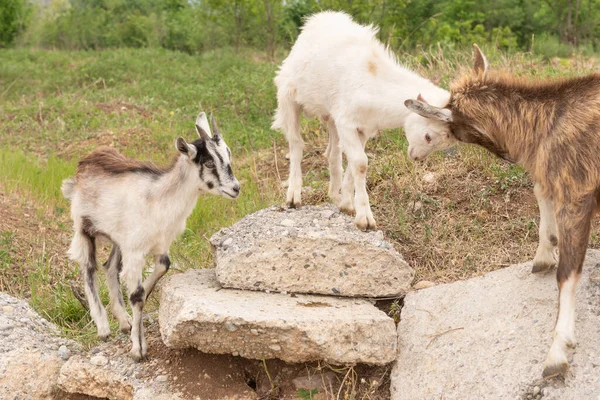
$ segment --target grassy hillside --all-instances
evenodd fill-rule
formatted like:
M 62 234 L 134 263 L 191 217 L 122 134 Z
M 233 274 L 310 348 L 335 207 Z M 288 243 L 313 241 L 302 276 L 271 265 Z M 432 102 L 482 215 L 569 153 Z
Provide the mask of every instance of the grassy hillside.
M 100 145 L 112 146 L 128 155 L 163 163 L 173 156 L 175 137 L 194 138 L 193 122 L 200 108 L 214 113 L 233 153 L 234 170 L 242 184 L 242 194 L 237 202 L 210 196 L 201 197 L 188 223 L 188 229 L 172 248 L 172 257 L 178 270 L 210 266 L 212 262 L 208 240 L 215 231 L 258 209 L 283 202 L 282 182 L 287 178 L 286 142 L 279 134 L 268 129 L 276 105 L 273 79 L 277 66 L 259 54 L 247 51 L 237 56 L 226 49 L 195 56 L 158 49 L 126 49 L 95 52 L 46 51 L 19 49 L 0 52 L 0 290 L 30 299 L 37 310 L 64 328 L 72 336 L 87 340 L 95 336 L 95 328 L 72 292 L 78 285 L 78 267 L 65 257 L 71 231 L 67 202 L 60 196 L 60 181 L 73 174 L 78 158 Z M 432 157 L 424 163 L 412 164 L 405 155 L 406 143 L 401 130 L 386 131 L 368 145 L 369 165 L 368 184 L 375 216 L 381 228 L 417 271 L 418 278 L 443 282 L 466 278 L 512 263 L 532 259 L 536 248 L 538 216 L 530 181 L 520 168 L 511 166 L 474 147 L 464 146 Z M 317 121 L 304 120 L 303 131 L 307 144 L 303 166 L 307 191 L 303 202 L 313 204 L 326 201 L 328 175 L 322 154 L 328 137 Z M 556 59 L 548 63 L 520 53 L 509 58 L 497 53 L 490 53 L 491 63 L 531 76 L 567 76 L 599 69 L 594 59 Z M 446 88 L 450 80 L 470 64 L 470 52 L 401 55 L 401 60 Z M 595 225 L 592 243 L 597 248 L 599 228 Z

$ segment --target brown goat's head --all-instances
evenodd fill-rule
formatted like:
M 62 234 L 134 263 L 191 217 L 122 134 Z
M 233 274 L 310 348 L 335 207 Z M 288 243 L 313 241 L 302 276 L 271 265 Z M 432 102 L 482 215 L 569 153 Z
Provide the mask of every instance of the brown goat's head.
M 450 102 L 444 107 L 437 107 L 428 103 L 420 96 L 416 99 L 409 99 L 405 101 L 405 106 L 413 112 L 425 118 L 438 121 L 442 124 L 446 125 L 448 129 L 441 130 L 452 132 L 453 140 L 437 141 L 444 144 L 441 146 L 432 146 L 431 148 L 423 150 L 417 159 L 422 159 L 432 152 L 441 150 L 451 147 L 458 141 L 473 142 L 468 139 L 476 137 L 485 142 L 486 135 L 478 130 L 473 122 L 465 116 L 455 107 L 456 101 L 461 95 L 460 90 L 463 85 L 463 81 L 468 82 L 481 81 L 485 80 L 489 67 L 488 61 L 477 45 L 475 43 L 474 48 L 474 62 L 472 71 L 467 78 L 461 79 L 458 84 L 453 84 Z

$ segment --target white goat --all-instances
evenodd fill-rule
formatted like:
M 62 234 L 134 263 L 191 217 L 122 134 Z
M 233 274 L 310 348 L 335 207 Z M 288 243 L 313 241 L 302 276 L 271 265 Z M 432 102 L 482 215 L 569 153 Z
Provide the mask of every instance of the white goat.
M 421 94 L 429 103 L 441 106 L 447 104 L 450 94 L 419 75 L 398 64 L 396 58 L 376 39 L 377 27 L 357 25 L 346 13 L 326 11 L 309 17 L 290 53 L 281 66 L 276 77 L 278 106 L 272 128 L 282 130 L 289 142 L 290 170 L 287 203 L 290 207 L 300 206 L 302 181 L 301 162 L 304 144 L 300 132 L 300 115 L 302 110 L 309 117 L 318 117 L 327 122 L 329 134 L 328 156 L 330 173 L 329 196 L 344 212 L 356 213 L 355 224 L 363 230 L 376 228 L 366 188 L 367 157 L 364 150 L 366 141 L 383 129 L 403 127 L 411 144 L 408 151 L 412 158 L 419 158 L 419 154 L 430 152 L 432 148 L 444 148 L 449 135 L 447 127 L 439 121 L 428 120 L 410 112 L 404 105 L 405 100 Z M 347 156 L 348 166 L 342 182 L 342 151 Z
M 113 313 L 118 320 L 121 331 L 131 332 L 132 348 L 130 354 L 136 362 L 146 357 L 147 350 L 142 321 L 142 311 L 145 302 L 157 282 L 167 271 L 170 265 L 168 250 L 173 240 L 184 231 L 187 219 L 195 206 L 198 196 L 204 192 L 235 198 L 239 194 L 240 186 L 231 169 L 231 154 L 213 119 L 212 123 L 214 136 L 209 136 L 210 129 L 205 114 L 201 112 L 196 121 L 196 128 L 200 138 L 189 144 L 180 137 L 175 142 L 179 155 L 169 167 L 162 169 L 152 164 L 128 159 L 111 148 L 98 149 L 85 157 L 79 162 L 75 177 L 63 181 L 62 190 L 65 198 L 71 201 L 71 215 L 74 222 L 74 235 L 69 251 L 70 258 L 80 264 L 91 315 L 98 329 L 98 336 L 105 341 L 109 337 L 110 330 L 106 312 L 99 298 L 96 283 L 96 256 L 95 239 L 101 237 L 108 238 L 113 244 L 111 255 L 105 265 Z M 125 310 L 121 291 L 120 276 L 125 280 L 133 313 L 133 321 Z M 151 275 L 142 282 L 145 257 L 150 254 L 155 256 L 155 266 Z

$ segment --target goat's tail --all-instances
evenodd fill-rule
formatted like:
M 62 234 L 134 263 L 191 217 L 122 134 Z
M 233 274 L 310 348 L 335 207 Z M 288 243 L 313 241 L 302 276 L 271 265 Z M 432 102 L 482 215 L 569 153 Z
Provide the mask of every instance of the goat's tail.
M 300 107 L 295 100 L 295 91 L 290 89 L 284 85 L 284 87 L 279 88 L 277 96 L 278 105 L 274 120 L 271 126 L 271 129 L 276 130 L 282 130 L 289 141 L 292 137 L 299 134 L 300 111 Z
M 62 181 L 61 190 L 62 192 L 64 197 L 70 202 L 72 198 L 75 190 L 75 181 L 73 178 L 69 178 Z

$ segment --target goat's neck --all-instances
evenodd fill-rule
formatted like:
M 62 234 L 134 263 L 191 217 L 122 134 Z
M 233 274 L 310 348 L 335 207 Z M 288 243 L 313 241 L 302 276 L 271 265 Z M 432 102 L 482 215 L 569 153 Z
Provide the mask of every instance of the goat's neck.
M 183 215 L 187 218 L 192 211 L 201 192 L 198 187 L 197 182 L 197 169 L 190 166 L 186 156 L 180 155 L 173 168 L 157 179 L 152 188 L 152 196 L 155 197 L 163 209 L 173 216 Z
M 448 104 L 450 97 L 449 92 L 435 85 L 427 79 L 397 64 L 393 63 L 386 66 L 386 68 L 382 68 L 381 74 L 376 81 L 376 86 L 373 91 L 374 95 L 370 100 L 373 110 L 381 110 L 377 113 L 379 129 L 386 129 L 402 127 L 406 119 L 411 112 L 404 105 L 405 100 L 410 99 L 415 99 L 421 94 L 427 102 L 435 106 L 444 107 Z

